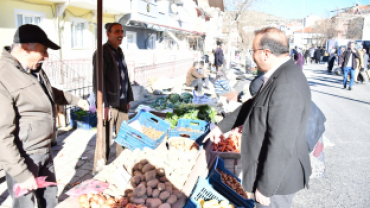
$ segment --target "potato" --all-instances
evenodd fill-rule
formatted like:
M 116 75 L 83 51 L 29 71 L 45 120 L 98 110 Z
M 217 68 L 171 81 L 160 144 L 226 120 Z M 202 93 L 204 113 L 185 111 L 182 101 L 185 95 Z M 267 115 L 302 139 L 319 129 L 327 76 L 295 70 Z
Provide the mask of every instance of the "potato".
M 171 194 L 173 193 L 172 186 L 170 186 L 172 187 L 168 186 L 164 189 Z
M 140 169 L 140 172 L 143 168 L 145 166 L 141 163 L 139 163 L 137 167 L 139 171 Z
M 165 189 L 165 184 L 164 183 L 160 183 L 158 184 L 158 188 L 160 191 L 164 191 Z
M 171 196 L 167 199 L 166 203 L 170 204 L 170 205 L 174 204 L 177 200 L 177 196 L 175 195 L 169 195 Z
M 148 182 L 147 183 L 147 187 L 154 188 L 156 188 L 159 182 L 159 180 L 157 179 L 153 179 Z
M 170 194 L 169 192 L 166 191 L 162 192 L 159 196 L 159 197 L 163 202 L 167 200 L 169 198 Z
M 141 163 L 137 163 L 133 166 L 133 170 L 136 171 L 141 171 L 143 167 L 142 166 L 140 170 L 139 168 L 139 164 L 142 165 Z
M 171 208 L 171 205 L 169 203 L 165 203 L 160 206 L 158 207 L 161 208 Z
M 89 202 L 81 202 L 83 203 L 79 203 L 80 207 L 81 208 L 90 208 L 90 206 Z
M 159 178 L 159 181 L 163 183 L 168 182 L 168 180 L 166 176 L 163 176 Z
M 129 200 L 131 203 L 138 204 L 145 204 L 145 199 L 143 198 L 130 197 Z
M 133 192 L 135 197 L 141 197 L 146 194 L 146 186 L 144 184 L 140 184 L 139 186 L 135 188 Z
M 151 196 L 152 196 L 153 189 L 151 187 L 147 187 L 146 190 L 146 195 L 150 197 Z
M 156 170 L 149 170 L 151 171 L 147 171 L 145 174 L 146 180 L 147 182 L 151 180 L 156 178 Z
M 145 181 L 145 175 L 141 175 L 140 177 L 141 181 Z
M 158 208 L 160 207 L 162 203 L 160 199 L 158 198 L 150 198 L 146 200 L 146 206 L 149 208 Z
M 147 183 L 144 181 L 145 182 L 140 182 L 139 186 L 140 185 L 142 184 L 146 187 L 147 187 Z
M 161 177 L 164 176 L 165 176 L 165 170 L 162 168 L 160 168 L 156 170 L 157 172 L 157 176 Z
M 146 173 L 147 172 L 155 169 L 155 168 L 152 164 L 148 163 L 149 164 L 143 165 L 145 166 L 141 169 L 142 173 Z
M 158 189 L 154 189 L 152 193 L 152 197 L 155 198 L 157 198 L 159 196 L 160 192 Z
M 177 198 L 181 198 L 183 194 L 182 192 L 178 190 L 174 190 L 172 194 L 175 195 L 176 195 Z
M 140 177 L 141 176 L 135 176 L 131 178 L 131 182 L 137 184 L 139 184 L 141 180 Z
M 134 176 L 139 176 L 143 175 L 141 171 L 135 170 L 134 172 Z
M 146 165 L 149 161 L 146 159 L 142 159 L 140 162 L 141 164 Z
M 165 182 L 165 187 L 171 187 L 172 189 L 172 183 L 168 182 Z

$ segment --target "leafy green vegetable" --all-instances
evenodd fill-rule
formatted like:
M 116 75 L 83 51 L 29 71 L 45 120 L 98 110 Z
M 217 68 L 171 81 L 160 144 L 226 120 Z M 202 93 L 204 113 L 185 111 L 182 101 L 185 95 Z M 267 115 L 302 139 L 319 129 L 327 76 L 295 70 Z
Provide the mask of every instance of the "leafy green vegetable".
M 174 93 L 170 94 L 167 98 L 167 100 L 171 102 L 171 103 L 175 103 L 179 101 L 180 100 L 180 96 L 178 94 Z
M 87 112 L 82 110 L 79 110 L 73 113 L 77 116 L 77 120 L 82 120 L 82 117 L 87 116 L 88 116 L 88 113 Z

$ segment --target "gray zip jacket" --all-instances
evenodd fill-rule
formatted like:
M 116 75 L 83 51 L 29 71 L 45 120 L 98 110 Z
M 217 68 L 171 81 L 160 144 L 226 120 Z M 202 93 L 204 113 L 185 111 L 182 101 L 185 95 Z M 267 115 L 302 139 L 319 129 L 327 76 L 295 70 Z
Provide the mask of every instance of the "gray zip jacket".
M 45 86 L 45 90 L 35 76 L 27 72 L 9 52 L 10 48 L 5 46 L 0 59 L 0 107 L 1 111 L 0 116 L 0 163 L 6 172 L 12 176 L 19 184 L 25 181 L 33 175 L 27 168 L 27 166 L 22 155 L 26 155 L 29 151 L 47 148 L 50 148 L 51 136 L 55 130 L 55 113 L 54 104 L 63 105 L 69 104 L 73 105 L 77 105 L 79 98 L 52 87 L 44 71 L 40 69 L 39 76 Z

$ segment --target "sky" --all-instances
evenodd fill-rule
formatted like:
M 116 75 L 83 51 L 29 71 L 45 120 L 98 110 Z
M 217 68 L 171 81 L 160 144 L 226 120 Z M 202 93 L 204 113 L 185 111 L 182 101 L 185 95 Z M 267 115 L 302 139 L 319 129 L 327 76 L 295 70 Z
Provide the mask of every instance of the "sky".
M 356 0 L 260 0 L 256 0 L 259 2 L 254 6 L 254 10 L 255 10 L 275 15 L 276 16 L 283 17 L 289 19 L 300 19 L 312 14 L 322 17 L 329 17 L 327 12 L 335 10 L 337 7 L 340 8 L 352 6 L 356 3 Z M 370 5 L 370 0 L 357 0 L 360 5 Z M 335 13 L 331 13 L 332 15 Z

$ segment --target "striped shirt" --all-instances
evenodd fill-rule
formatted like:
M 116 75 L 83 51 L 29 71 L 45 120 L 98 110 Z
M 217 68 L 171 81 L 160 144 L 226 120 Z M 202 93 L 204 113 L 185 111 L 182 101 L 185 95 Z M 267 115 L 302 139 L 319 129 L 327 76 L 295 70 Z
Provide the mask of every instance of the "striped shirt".
M 227 80 L 223 79 L 218 79 L 217 81 L 216 79 L 215 85 L 214 83 L 216 94 L 219 95 L 223 95 L 227 94 L 227 93 L 232 91 L 232 90 Z

